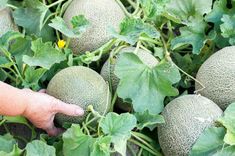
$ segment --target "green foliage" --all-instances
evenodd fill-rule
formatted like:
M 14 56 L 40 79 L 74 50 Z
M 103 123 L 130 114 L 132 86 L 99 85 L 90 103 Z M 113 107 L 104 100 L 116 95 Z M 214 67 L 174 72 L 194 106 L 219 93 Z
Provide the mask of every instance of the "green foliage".
M 44 41 L 54 41 L 53 32 L 54 34 L 53 29 L 52 29 L 47 25 L 46 24 L 45 19 L 51 14 L 48 7 L 44 4 L 42 3 L 38 0 L 30 1 L 32 0 L 25 0 L 22 6 L 18 8 L 14 11 L 13 16 L 15 20 L 16 24 L 24 28 L 27 34 L 35 35 L 39 37 L 42 37 Z
M 203 134 L 199 137 L 196 143 L 193 147 L 190 155 L 193 156 L 209 155 L 213 155 L 216 151 L 221 150 L 224 144 L 223 140 L 226 130 L 222 127 L 216 128 L 218 127 L 213 127 L 205 130 Z
M 234 154 L 235 152 L 235 146 L 230 146 L 228 147 L 227 147 L 220 151 L 215 154 L 214 156 L 229 156 Z
M 146 19 L 155 21 L 157 17 L 161 15 L 163 12 L 166 4 L 169 3 L 170 0 L 147 0 L 149 1 L 143 0 L 138 0 L 140 3 L 144 13 Z
M 65 60 L 66 58 L 66 56 L 59 50 L 53 47 L 52 43 L 50 42 L 43 43 L 42 40 L 43 39 L 38 39 L 34 41 L 32 41 L 32 45 L 31 48 L 34 53 L 33 57 L 26 55 L 23 56 L 23 61 L 30 66 L 37 66 L 41 67 L 45 69 L 49 69 L 56 63 L 60 63 L 60 62 Z
M 188 44 L 192 45 L 193 49 L 192 52 L 195 54 L 199 54 L 207 41 L 209 40 L 213 40 L 215 37 L 215 33 L 214 31 L 210 32 L 207 36 L 205 31 L 207 27 L 207 23 L 203 22 L 205 21 L 198 20 L 197 21 L 193 21 L 193 22 L 184 27 L 181 27 L 180 30 L 181 35 L 177 37 L 172 40 L 172 49 L 175 49 L 183 45 Z
M 35 140 L 28 144 L 27 145 L 25 149 L 26 149 L 26 156 L 55 156 L 55 148 L 51 146 L 50 146 L 43 142 L 38 140 Z
M 63 152 L 65 156 L 76 156 L 78 153 L 84 156 L 89 156 L 90 152 L 91 154 L 92 149 L 91 149 L 93 144 L 95 140 L 90 136 L 84 134 L 81 129 L 80 126 L 76 125 L 72 125 L 72 127 L 66 131 L 63 135 L 63 142 L 64 140 L 63 148 Z
M 0 137 L 0 145 L 1 143 L 0 150 L 0 155 L 3 156 L 20 156 L 22 152 L 22 150 L 18 148 L 17 144 L 16 146 L 16 142 L 13 137 L 14 136 L 12 136 L 9 134 L 5 134 L 5 135 Z
M 110 29 L 110 35 L 114 38 L 96 50 L 75 56 L 70 48 L 70 38 L 80 38 L 91 24 L 84 15 L 78 15 L 72 18 L 68 24 L 61 17 L 72 0 L 2 0 L 0 4 L 0 10 L 10 5 L 15 23 L 19 26 L 19 32 L 10 31 L 0 37 L 0 80 L 20 89 L 29 88 L 36 91 L 47 87 L 48 81 L 59 71 L 70 66 L 82 65 L 87 66 L 99 72 L 104 61 L 110 55 L 111 60 L 118 56 L 115 73 L 120 80 L 116 93 L 111 100 L 114 105 L 117 96 L 132 104 L 133 108 L 129 113 L 115 113 L 117 109 L 103 116 L 92 110 L 85 121 L 79 125 L 74 124 L 67 126 L 64 134 L 56 137 L 50 137 L 45 134 L 41 135 L 40 140 L 36 139 L 36 132 L 29 122 L 23 117 L 14 117 L 4 116 L 0 118 L 0 126 L 4 128 L 8 124 L 16 123 L 25 125 L 32 130 L 32 139 L 27 144 L 26 148 L 19 149 L 17 142 L 19 136 L 12 136 L 8 133 L 0 137 L 0 155 L 8 156 L 29 155 L 90 156 L 108 156 L 119 152 L 122 156 L 126 155 L 127 144 L 132 143 L 138 146 L 138 152 L 134 151 L 134 155 L 153 156 L 160 156 L 160 146 L 157 141 L 156 130 L 157 126 L 164 123 L 164 119 L 160 114 L 166 104 L 177 96 L 194 92 L 195 80 L 191 77 L 196 75 L 198 69 L 205 60 L 218 49 L 235 44 L 235 0 L 229 0 L 116 0 L 128 16 L 120 24 L 120 28 L 116 29 L 109 25 Z M 206 129 L 192 148 L 191 155 L 235 155 L 235 132 L 234 119 L 235 104 L 231 104 L 226 110 L 223 117 L 219 119 L 220 127 L 211 127 Z M 129 46 L 143 49 L 158 58 L 159 64 L 151 68 L 144 64 L 135 53 L 119 53 L 120 49 Z M 61 47 L 57 45 L 61 38 L 65 39 L 65 45 Z M 88 10 L 96 12 L 100 10 Z
M 177 22 L 187 23 L 192 20 L 194 19 L 201 18 L 205 14 L 209 13 L 211 11 L 212 1 L 212 0 L 175 0 L 171 0 L 166 6 L 166 10 L 169 15 L 177 19 L 179 21 Z
M 6 8 L 7 2 L 9 0 L 2 0 L 0 4 L 0 10 Z
M 217 35 L 215 41 L 216 44 L 221 48 L 226 46 L 229 45 L 229 41 L 228 43 L 229 38 L 225 38 L 221 35 L 221 31 L 220 27 L 222 23 L 223 25 L 222 17 L 225 15 L 227 16 L 228 15 L 230 16 L 234 14 L 235 12 L 235 7 L 229 8 L 226 6 L 228 5 L 227 0 L 216 0 L 214 3 L 212 11 L 205 17 L 205 20 L 208 22 L 212 22 L 214 24 L 214 28 L 216 31 Z M 235 4 L 234 1 L 231 1 L 231 3 L 234 7 Z M 227 25 L 225 22 L 224 24 Z
M 223 127 L 212 127 L 205 130 L 201 135 L 194 145 L 192 149 L 191 154 L 192 156 L 207 155 L 219 156 L 222 155 L 233 155 L 235 151 L 234 144 L 235 146 L 235 142 L 234 123 L 234 119 L 235 103 L 231 103 L 224 112 L 224 116 L 218 119 L 218 123 L 219 121 L 221 123 Z
M 138 112 L 134 114 L 138 121 L 138 126 L 137 124 L 138 129 L 142 130 L 143 128 L 147 127 L 151 130 L 152 130 L 157 127 L 157 124 L 161 124 L 165 122 L 163 116 L 161 115 L 155 114 L 151 114 L 147 111 L 146 111 L 142 113 L 140 113 Z
M 235 142 L 235 127 L 233 123 L 234 123 L 235 119 L 234 113 L 235 111 L 235 103 L 231 104 L 230 104 L 224 112 L 224 116 L 217 120 L 227 129 L 227 132 L 225 136 L 225 140 L 224 141 L 228 144 L 233 145 Z
M 126 113 L 124 114 L 119 115 L 115 113 L 110 113 L 106 115 L 105 119 L 102 119 L 100 122 L 100 126 L 105 134 L 111 136 L 112 143 L 114 144 L 114 149 L 121 154 L 122 154 L 122 156 L 126 155 L 126 147 L 127 141 L 131 136 L 131 131 L 136 125 L 136 119 L 134 115 Z
M 235 15 L 231 16 L 227 15 L 223 15 L 222 19 L 221 19 L 224 23 L 220 25 L 221 31 L 222 32 L 221 35 L 225 38 L 229 39 L 229 43 L 232 45 L 234 45 L 235 43 L 235 30 L 234 32 L 235 25 L 234 21 L 235 17 Z
M 49 25 L 51 27 L 59 31 L 64 35 L 70 38 L 76 38 L 80 37 L 81 33 L 84 32 L 89 25 L 89 21 L 82 15 L 78 16 L 76 16 L 72 18 L 71 23 L 73 27 L 72 30 L 70 29 L 69 28 L 65 22 L 61 17 L 55 17 Z
M 153 26 L 147 23 L 144 23 L 142 20 L 138 19 L 126 18 L 120 25 L 120 33 L 116 32 L 115 30 L 111 29 L 111 33 L 114 37 L 126 42 L 132 45 L 134 45 L 141 37 L 152 38 L 156 39 L 160 37 L 160 35 L 156 28 Z
M 150 112 L 148 113 L 157 114 L 163 110 L 164 104 L 163 102 L 166 96 L 174 96 L 178 95 L 178 91 L 172 85 L 176 83 L 180 80 L 180 75 L 178 69 L 170 62 L 164 60 L 155 67 L 150 68 L 141 61 L 138 56 L 132 53 L 122 53 L 119 58 L 115 67 L 115 74 L 120 78 L 120 82 L 117 90 L 118 96 L 124 99 L 131 99 L 133 107 L 136 112 L 143 112 L 147 110 Z M 152 87 L 145 87 L 150 86 Z

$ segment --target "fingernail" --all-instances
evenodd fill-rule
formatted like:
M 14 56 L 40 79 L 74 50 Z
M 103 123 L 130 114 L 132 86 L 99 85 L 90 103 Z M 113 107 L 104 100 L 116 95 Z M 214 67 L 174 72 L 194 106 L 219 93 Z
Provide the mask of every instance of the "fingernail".
M 75 112 L 76 115 L 83 115 L 84 114 L 84 110 L 80 109 L 76 109 Z

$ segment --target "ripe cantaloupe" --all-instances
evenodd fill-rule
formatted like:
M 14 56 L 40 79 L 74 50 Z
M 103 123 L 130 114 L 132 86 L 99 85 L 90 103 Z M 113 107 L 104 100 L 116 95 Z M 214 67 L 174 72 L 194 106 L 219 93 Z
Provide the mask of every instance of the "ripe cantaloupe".
M 72 27 L 70 23 L 72 17 L 79 15 L 83 15 L 87 18 L 90 23 L 90 27 L 82 35 L 79 39 L 72 39 L 71 42 L 71 47 L 74 53 L 78 54 L 80 52 L 92 51 L 99 48 L 100 47 L 107 42 L 112 38 L 108 31 L 109 27 L 114 27 L 117 31 L 119 27 L 119 25 L 124 18 L 125 16 L 124 12 L 122 10 L 115 0 L 73 0 L 73 1 L 69 6 L 66 11 L 64 15 L 64 19 L 66 23 L 68 23 L 70 27 Z
M 100 75 L 91 69 L 86 67 L 80 66 L 73 66 L 62 70 L 54 76 L 48 85 L 47 92 L 48 94 L 65 102 L 69 104 L 75 104 L 81 106 L 85 111 L 89 105 L 93 105 L 94 110 L 98 112 L 103 115 L 109 111 L 111 103 L 110 94 L 108 85 Z M 61 114 L 57 114 L 55 118 L 57 122 L 61 125 L 65 122 L 74 123 L 81 123 L 85 118 L 87 113 L 82 117 L 72 117 Z
M 101 76 L 105 79 L 103 80 L 107 81 L 112 84 L 112 87 L 113 91 L 116 91 L 119 81 L 119 79 L 114 73 L 115 65 L 117 61 L 117 59 L 112 59 L 110 62 L 110 59 L 108 59 L 103 66 L 101 70 Z M 151 68 L 155 66 L 159 63 L 157 59 L 152 55 L 148 52 L 142 49 L 139 49 L 137 53 L 137 55 L 141 60 L 143 62 L 148 66 Z M 131 108 L 130 104 L 126 103 L 124 103 L 122 99 L 118 98 L 116 102 L 116 105 L 121 109 L 127 111 L 129 111 Z M 121 50 L 120 53 L 125 52 L 134 52 L 135 50 L 135 48 L 133 47 L 128 47 Z
M 226 109 L 228 105 L 235 101 L 235 46 L 231 46 L 222 49 L 217 52 L 207 59 L 200 68 L 198 72 L 196 77 L 205 87 L 206 88 L 200 91 L 203 88 L 197 82 L 195 86 L 197 91 L 199 89 L 199 93 L 215 102 L 217 104 L 224 110 Z
M 0 36 L 2 36 L 4 34 L 8 31 L 13 30 L 17 31 L 18 30 L 16 25 L 15 25 L 11 15 L 11 11 L 7 8 L 3 9 L 0 9 Z
M 189 152 L 190 152 L 193 145 L 200 135 L 204 130 L 206 128 L 213 125 L 215 120 L 223 114 L 223 111 L 213 102 L 205 97 L 198 95 L 186 95 L 175 99 L 168 104 L 162 113 L 166 122 L 158 127 L 158 134 L 159 142 L 165 156 L 188 156 Z

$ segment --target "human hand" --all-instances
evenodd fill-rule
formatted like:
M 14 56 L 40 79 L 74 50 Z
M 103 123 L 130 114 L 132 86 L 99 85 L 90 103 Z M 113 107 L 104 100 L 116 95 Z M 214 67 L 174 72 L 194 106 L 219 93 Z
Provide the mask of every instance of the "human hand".
M 55 127 L 54 122 L 53 123 L 54 119 L 56 113 L 60 113 L 71 116 L 82 116 L 84 113 L 83 109 L 76 105 L 70 105 L 63 102 L 55 98 L 50 96 L 45 93 L 47 91 L 43 90 L 42 90 L 38 92 L 34 92 L 30 90 L 27 89 L 23 91 L 27 97 L 26 108 L 22 115 L 26 117 L 29 120 L 37 127 L 45 130 L 49 135 L 54 136 L 59 134 L 63 131 L 60 129 Z

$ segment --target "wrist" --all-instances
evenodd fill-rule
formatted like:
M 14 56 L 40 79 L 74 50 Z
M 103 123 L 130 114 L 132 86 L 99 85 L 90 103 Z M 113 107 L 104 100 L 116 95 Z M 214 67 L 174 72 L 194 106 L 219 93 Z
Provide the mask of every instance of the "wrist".
M 21 89 L 20 92 L 22 93 L 19 93 L 23 96 L 22 97 L 20 102 L 21 110 L 19 115 L 25 116 L 26 118 L 27 114 L 27 111 L 30 104 L 30 103 L 32 96 L 32 91 L 28 89 Z

